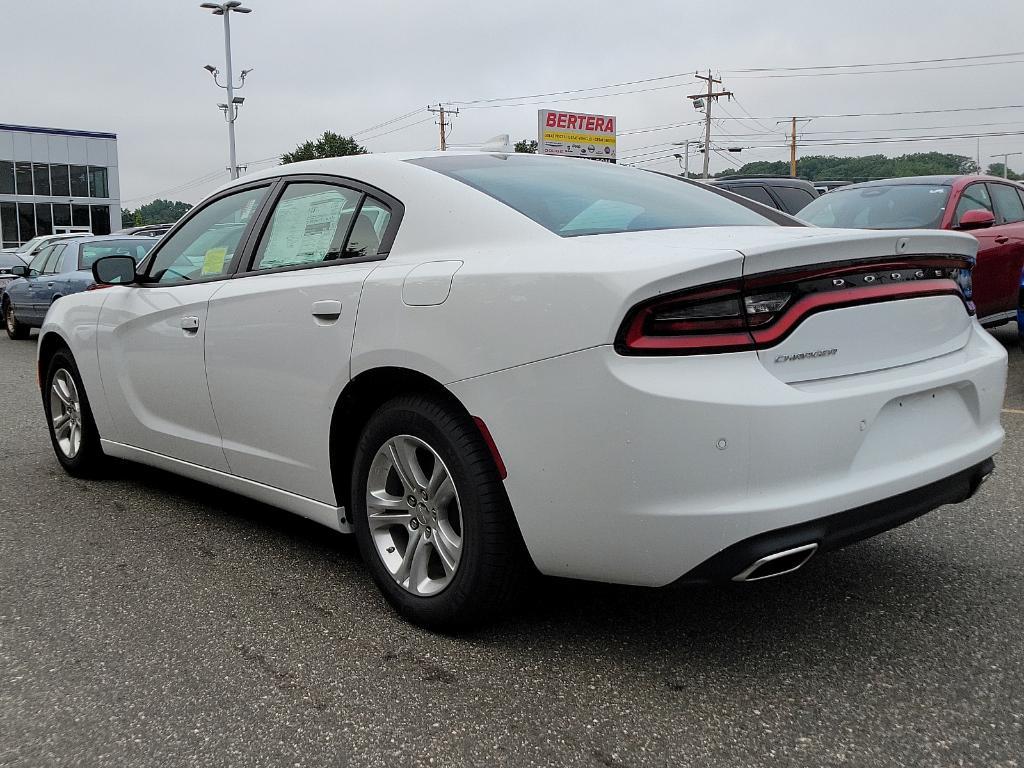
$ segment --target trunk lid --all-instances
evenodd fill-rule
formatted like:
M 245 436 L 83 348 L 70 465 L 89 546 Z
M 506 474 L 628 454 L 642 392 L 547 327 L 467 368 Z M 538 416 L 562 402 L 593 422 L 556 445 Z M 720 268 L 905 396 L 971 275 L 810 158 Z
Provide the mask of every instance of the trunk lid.
M 765 368 L 782 381 L 790 383 L 862 373 L 914 363 L 952 352 L 967 344 L 973 321 L 958 290 L 969 284 L 963 280 L 962 268 L 974 260 L 978 241 L 969 235 L 936 231 L 863 231 L 808 229 L 801 238 L 745 244 L 738 248 L 744 257 L 743 272 L 746 296 L 789 297 L 786 309 L 764 328 L 751 327 L 759 348 L 757 353 Z

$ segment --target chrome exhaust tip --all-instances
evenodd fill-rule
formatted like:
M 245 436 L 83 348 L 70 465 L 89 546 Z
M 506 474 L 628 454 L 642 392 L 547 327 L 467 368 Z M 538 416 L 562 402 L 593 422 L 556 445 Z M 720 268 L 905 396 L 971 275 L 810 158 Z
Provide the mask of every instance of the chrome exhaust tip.
M 784 550 L 762 557 L 754 562 L 738 574 L 731 581 L 742 582 L 758 581 L 791 573 L 802 567 L 813 555 L 819 546 L 816 542 Z

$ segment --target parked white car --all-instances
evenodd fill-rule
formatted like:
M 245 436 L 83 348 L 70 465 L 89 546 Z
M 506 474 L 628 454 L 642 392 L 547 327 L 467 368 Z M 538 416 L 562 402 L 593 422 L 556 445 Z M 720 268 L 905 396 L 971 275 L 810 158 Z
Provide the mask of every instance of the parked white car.
M 989 473 L 1004 436 L 999 421 L 1007 368 L 1007 354 L 973 318 L 969 271 L 978 241 L 966 234 L 926 231 L 843 231 L 812 228 L 693 182 L 602 163 L 511 154 L 424 153 L 363 156 L 293 164 L 246 176 L 200 203 L 160 241 L 138 269 L 129 257 L 97 260 L 94 277 L 106 287 L 56 301 L 40 333 L 38 366 L 56 458 L 73 475 L 92 471 L 105 455 L 142 462 L 237 492 L 356 535 L 367 566 L 388 600 L 408 618 L 431 627 L 462 627 L 494 615 L 515 591 L 530 563 L 545 574 L 639 585 L 766 578 L 797 569 L 812 555 L 878 533 L 939 506 L 969 498 Z

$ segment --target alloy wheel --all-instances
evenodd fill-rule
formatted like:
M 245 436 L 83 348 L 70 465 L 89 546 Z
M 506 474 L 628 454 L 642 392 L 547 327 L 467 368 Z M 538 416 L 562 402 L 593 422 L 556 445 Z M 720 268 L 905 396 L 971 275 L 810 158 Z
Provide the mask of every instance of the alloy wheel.
M 67 369 L 61 368 L 53 375 L 50 392 L 50 414 L 53 431 L 58 448 L 68 460 L 76 457 L 81 447 L 83 430 L 83 420 L 80 396 L 72 376 Z
M 395 582 L 413 595 L 428 596 L 438 594 L 450 584 L 458 569 L 463 549 L 463 518 L 458 494 L 452 476 L 437 452 L 423 440 L 409 435 L 399 435 L 386 441 L 376 452 L 369 469 L 366 496 L 368 526 L 377 554 Z

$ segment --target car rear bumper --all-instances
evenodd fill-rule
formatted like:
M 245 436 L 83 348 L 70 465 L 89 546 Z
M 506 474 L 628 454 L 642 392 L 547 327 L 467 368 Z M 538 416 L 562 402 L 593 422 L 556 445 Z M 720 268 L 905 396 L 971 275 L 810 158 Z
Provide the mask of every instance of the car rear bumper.
M 450 384 L 449 388 L 474 415 L 483 418 L 508 469 L 506 488 L 531 556 L 541 572 L 560 576 L 653 586 L 672 583 L 725 549 L 756 536 L 854 510 L 932 485 L 982 464 L 999 450 L 1004 436 L 999 421 L 1007 369 L 1007 352 L 975 323 L 964 348 L 908 366 L 790 385 L 772 376 L 753 352 L 681 357 L 622 357 L 609 347 L 598 347 Z
M 923 487 L 866 505 L 754 536 L 729 546 L 680 578 L 681 583 L 707 583 L 752 580 L 776 574 L 754 568 L 755 564 L 771 562 L 770 558 L 781 553 L 803 550 L 807 556 L 800 559 L 800 566 L 811 556 L 841 548 L 899 526 L 944 505 L 962 502 L 972 497 L 982 483 L 994 470 L 994 462 L 990 459 L 979 464 Z

